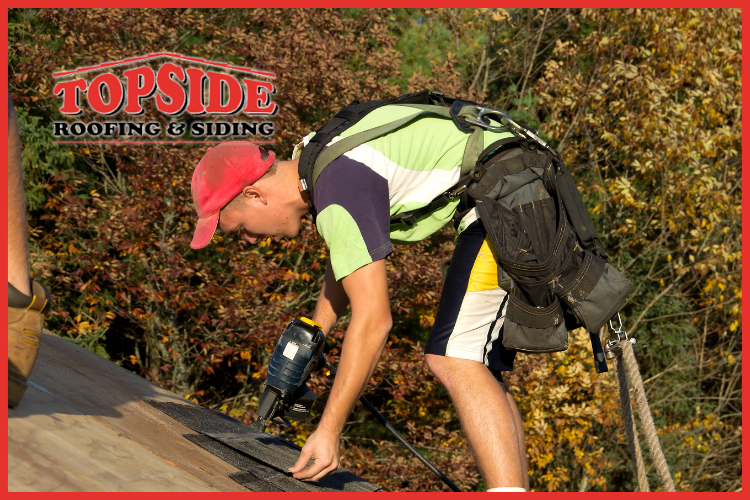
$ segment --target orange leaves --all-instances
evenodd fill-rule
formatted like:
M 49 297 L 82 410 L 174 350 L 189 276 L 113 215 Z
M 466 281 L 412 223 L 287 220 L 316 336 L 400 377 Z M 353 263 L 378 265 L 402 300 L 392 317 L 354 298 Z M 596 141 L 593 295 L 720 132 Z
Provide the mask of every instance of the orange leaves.
M 305 282 L 309 282 L 312 278 L 312 276 L 305 272 L 300 273 L 298 272 L 286 271 L 288 272 L 284 275 L 284 279 L 292 281 L 295 280 L 301 280 Z
M 562 485 L 570 480 L 570 477 L 568 473 L 568 469 L 564 467 L 556 467 L 554 471 L 551 471 L 545 474 L 540 477 L 542 484 L 546 484 L 546 491 L 558 491 Z
M 432 327 L 434 324 L 435 320 L 434 316 L 430 315 L 420 315 L 419 318 L 419 324 L 424 327 Z

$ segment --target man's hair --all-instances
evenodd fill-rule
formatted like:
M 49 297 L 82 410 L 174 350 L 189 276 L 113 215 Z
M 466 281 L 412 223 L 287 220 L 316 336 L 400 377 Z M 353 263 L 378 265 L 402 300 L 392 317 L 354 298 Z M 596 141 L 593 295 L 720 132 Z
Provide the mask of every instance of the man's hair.
M 236 196 L 226 205 L 220 211 L 234 211 L 244 207 L 245 202 L 244 197 L 242 192 L 241 192 Z M 268 171 L 261 176 L 256 182 L 256 183 L 262 179 L 268 177 L 275 175 L 279 161 L 277 158 L 270 167 Z

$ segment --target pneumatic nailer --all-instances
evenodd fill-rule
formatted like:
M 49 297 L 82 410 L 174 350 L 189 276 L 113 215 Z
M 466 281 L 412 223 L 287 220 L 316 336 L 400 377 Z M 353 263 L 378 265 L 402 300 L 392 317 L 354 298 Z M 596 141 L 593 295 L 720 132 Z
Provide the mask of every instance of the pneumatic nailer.
M 270 362 L 262 396 L 259 401 L 258 413 L 259 417 L 251 427 L 264 432 L 268 422 L 278 417 L 277 423 L 288 425 L 287 420 L 307 421 L 316 395 L 305 385 L 312 371 L 323 366 L 326 360 L 322 354 L 325 338 L 320 325 L 305 317 L 290 322 L 283 332 L 277 343 Z

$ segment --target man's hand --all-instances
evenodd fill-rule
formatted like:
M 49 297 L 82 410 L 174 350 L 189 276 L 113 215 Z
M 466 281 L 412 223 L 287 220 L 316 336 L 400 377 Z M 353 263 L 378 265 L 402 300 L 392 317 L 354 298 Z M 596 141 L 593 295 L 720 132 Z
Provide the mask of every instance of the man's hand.
M 299 459 L 290 470 L 296 479 L 311 481 L 318 481 L 329 473 L 338 468 L 340 463 L 339 446 L 339 435 L 328 433 L 324 430 L 320 428 L 310 435 L 302 449 Z M 309 460 L 314 460 L 314 463 L 309 468 L 305 469 Z

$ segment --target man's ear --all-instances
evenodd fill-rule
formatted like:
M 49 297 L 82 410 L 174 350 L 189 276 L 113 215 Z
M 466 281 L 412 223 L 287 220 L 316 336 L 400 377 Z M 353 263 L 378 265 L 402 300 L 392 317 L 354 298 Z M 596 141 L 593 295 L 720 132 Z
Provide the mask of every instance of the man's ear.
M 259 202 L 265 206 L 268 202 L 266 195 L 262 189 L 255 185 L 251 185 L 245 187 L 242 192 L 247 201 L 252 202 Z

